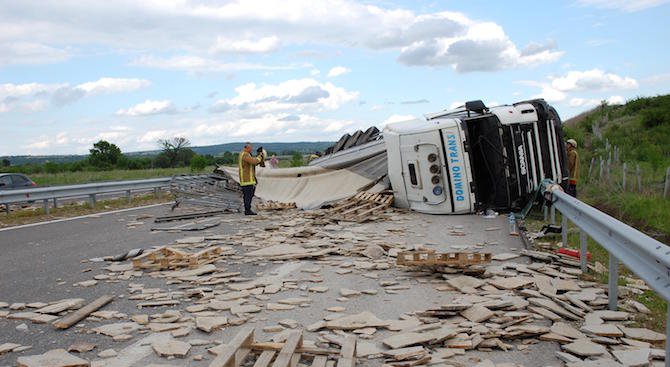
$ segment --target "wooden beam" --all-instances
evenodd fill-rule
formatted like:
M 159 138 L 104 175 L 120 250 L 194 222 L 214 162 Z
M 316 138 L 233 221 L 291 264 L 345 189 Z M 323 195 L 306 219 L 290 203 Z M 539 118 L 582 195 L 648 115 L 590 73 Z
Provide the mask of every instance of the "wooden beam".
M 56 328 L 61 329 L 67 329 L 78 322 L 105 305 L 110 302 L 114 299 L 114 295 L 104 295 L 76 311 L 61 319 L 54 322 L 53 324 Z
M 290 362 L 293 355 L 295 351 L 298 347 L 302 346 L 303 335 L 302 334 L 302 330 L 298 330 L 300 331 L 295 331 L 290 334 L 275 361 L 271 367 L 289 367 Z
M 251 349 L 250 347 L 254 340 L 254 327 L 248 327 L 241 330 L 235 337 L 217 356 L 209 365 L 211 367 L 235 367 L 235 358 L 238 351 L 242 347 Z
M 271 350 L 264 350 L 260 355 L 256 361 L 253 367 L 267 367 L 272 360 L 275 354 L 275 351 Z
M 337 367 L 355 367 L 355 361 L 356 347 L 357 337 L 354 335 L 347 335 L 343 343 L 341 352 L 340 356 L 338 360 Z
M 327 356 L 322 355 L 318 355 L 314 357 L 311 367 L 326 367 L 326 363 L 328 359 Z
M 338 354 L 341 352 L 337 349 L 331 348 L 319 348 L 306 346 L 296 347 L 296 353 L 319 355 L 327 355 Z M 265 350 L 280 351 L 283 347 L 285 343 L 265 342 L 256 342 L 251 345 L 251 349 L 258 350 Z

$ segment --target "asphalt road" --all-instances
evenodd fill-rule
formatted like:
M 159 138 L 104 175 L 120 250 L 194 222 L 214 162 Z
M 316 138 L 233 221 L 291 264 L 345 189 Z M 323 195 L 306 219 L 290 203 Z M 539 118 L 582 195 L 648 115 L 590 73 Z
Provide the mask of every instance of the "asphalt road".
M 234 226 L 227 222 L 204 232 L 171 233 L 149 231 L 152 219 L 141 219 L 145 224 L 129 230 L 127 224 L 141 215 L 157 216 L 167 213 L 167 206 L 103 215 L 99 214 L 84 218 L 17 229 L 0 231 L 0 302 L 46 302 L 69 298 L 83 298 L 89 301 L 103 294 L 114 294 L 121 297 L 105 308 L 129 314 L 161 312 L 165 309 L 138 311 L 135 301 L 127 301 L 128 282 L 104 283 L 88 288 L 74 287 L 75 283 L 91 279 L 94 274 L 104 274 L 101 264 L 88 262 L 89 259 L 122 253 L 131 249 L 170 244 L 176 239 L 195 235 L 234 233 L 241 229 L 252 229 L 276 221 L 272 216 L 243 222 Z M 407 212 L 401 221 L 354 225 L 355 231 L 375 231 L 379 233 L 400 225 L 409 229 L 404 233 L 389 234 L 389 240 L 409 244 L 424 244 L 442 251 L 453 251 L 460 246 L 469 247 L 480 244 L 493 253 L 509 252 L 523 247 L 519 237 L 508 236 L 506 218 L 486 219 L 476 216 L 433 216 Z M 37 325 L 30 322 L 0 318 L 0 343 L 10 342 L 33 346 L 28 351 L 0 356 L 0 365 L 14 365 L 17 356 L 37 354 L 56 348 L 65 348 L 77 341 L 89 341 L 98 345 L 96 350 L 80 355 L 90 360 L 96 359 L 97 352 L 113 347 L 125 362 L 116 365 L 142 365 L 167 362 L 154 354 L 147 345 L 155 338 L 167 337 L 164 333 L 137 337 L 127 342 L 114 342 L 108 337 L 83 332 L 90 326 L 85 321 L 67 331 L 56 331 L 49 325 Z M 379 288 L 378 281 L 355 274 L 337 275 L 333 267 L 323 266 L 321 272 L 330 292 L 316 295 L 300 289 L 279 292 L 270 302 L 293 296 L 311 297 L 315 302 L 308 308 L 277 312 L 264 312 L 253 324 L 259 329 L 281 319 L 292 318 L 305 326 L 323 318 L 326 308 L 338 305 L 338 290 L 343 287 L 356 289 Z M 407 279 L 405 283 L 413 285 L 407 290 L 394 295 L 381 292 L 376 296 L 359 297 L 345 304 L 348 313 L 371 310 L 380 318 L 396 319 L 403 313 L 424 309 L 451 300 L 450 292 L 436 292 L 430 284 L 416 284 Z M 466 365 L 473 364 L 471 358 L 493 359 L 496 363 L 511 362 L 532 366 L 561 364 L 554 356 L 558 345 L 546 342 L 533 345 L 522 351 L 468 352 L 465 356 L 453 359 Z M 314 260 L 278 263 L 268 262 L 225 267 L 232 271 L 240 271 L 244 277 L 255 277 L 260 274 L 297 278 L 306 276 L 299 269 L 319 265 Z M 208 335 L 195 329 L 186 339 L 226 340 L 237 332 L 239 328 L 228 328 Z M 146 288 L 156 287 L 177 291 L 177 285 L 166 285 L 165 280 L 145 276 L 130 282 L 142 282 Z M 190 366 L 206 366 L 210 362 L 188 358 L 167 364 Z M 204 347 L 194 347 L 189 355 L 202 354 L 211 360 Z M 449 235 L 449 229 L 463 230 L 467 235 L 462 237 Z M 360 365 L 381 365 L 381 360 L 361 360 Z M 391 274 L 397 279 L 403 279 L 402 272 L 391 268 Z M 23 332 L 15 328 L 25 323 L 29 329 Z M 256 336 L 262 340 L 266 335 L 260 332 Z M 230 214 L 226 219 L 234 218 L 239 214 Z M 312 341 L 316 334 L 307 334 Z

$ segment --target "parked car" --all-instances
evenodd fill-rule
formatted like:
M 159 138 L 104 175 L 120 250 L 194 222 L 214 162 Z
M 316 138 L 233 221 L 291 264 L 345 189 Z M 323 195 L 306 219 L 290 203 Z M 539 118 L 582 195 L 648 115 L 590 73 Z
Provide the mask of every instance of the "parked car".
M 38 185 L 25 175 L 16 173 L 0 173 L 0 190 L 20 189 L 24 189 L 34 187 Z

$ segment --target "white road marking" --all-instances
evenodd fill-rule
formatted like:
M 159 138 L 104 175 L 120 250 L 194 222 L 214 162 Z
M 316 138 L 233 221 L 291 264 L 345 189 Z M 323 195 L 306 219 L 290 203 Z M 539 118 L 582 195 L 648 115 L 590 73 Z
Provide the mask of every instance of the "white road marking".
M 37 226 L 49 224 L 69 221 L 87 218 L 95 218 L 104 215 L 114 214 L 119 213 L 136 210 L 151 208 L 163 205 L 167 205 L 172 203 L 161 203 L 159 204 L 154 204 L 145 206 L 130 208 L 122 209 L 106 212 L 102 212 L 86 215 L 74 217 L 58 219 L 49 221 L 33 223 L 22 225 L 15 226 L 4 228 L 0 228 L 0 232 L 5 231 Z

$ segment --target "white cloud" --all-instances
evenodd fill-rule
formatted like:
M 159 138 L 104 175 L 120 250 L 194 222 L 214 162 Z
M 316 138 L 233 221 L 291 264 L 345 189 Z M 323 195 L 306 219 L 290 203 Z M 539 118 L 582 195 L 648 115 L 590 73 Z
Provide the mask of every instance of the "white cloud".
M 107 93 L 119 93 L 128 92 L 147 87 L 151 84 L 147 79 L 128 78 L 116 78 L 104 77 L 95 81 L 87 82 L 74 86 L 65 83 L 61 84 L 48 84 L 36 83 L 14 84 L 8 83 L 0 85 L 0 113 L 12 111 L 31 112 L 42 111 L 48 107 L 47 99 L 49 99 L 53 105 L 62 106 L 76 101 L 82 98 Z
M 581 91 L 588 92 L 604 92 L 620 90 L 635 89 L 639 88 L 639 83 L 634 79 L 630 77 L 624 77 L 611 73 L 607 73 L 599 69 L 594 69 L 585 71 L 570 71 L 564 75 L 560 76 L 552 76 L 548 77 L 549 81 L 521 81 L 518 83 L 529 86 L 542 89 L 538 94 L 532 96 L 532 98 L 543 98 L 549 102 L 560 102 L 567 99 L 569 93 Z M 589 105 L 594 101 L 576 97 L 569 100 L 569 105 L 575 107 Z
M 194 73 L 221 72 L 232 72 L 250 70 L 288 70 L 306 66 L 301 65 L 281 66 L 275 66 L 252 63 L 243 63 L 245 62 L 232 63 L 222 62 L 215 59 L 189 55 L 182 55 L 164 58 L 149 56 L 142 56 L 132 61 L 130 65 L 169 70 L 176 70 Z
M 562 91 L 585 90 L 599 90 L 622 89 L 636 89 L 640 86 L 635 79 L 628 77 L 622 77 L 618 75 L 610 73 L 606 73 L 599 69 L 594 69 L 585 71 L 570 71 L 564 76 L 552 78 L 551 86 L 556 89 Z
M 600 99 L 587 99 L 575 97 L 570 99 L 569 104 L 570 107 L 593 107 L 597 106 L 601 104 L 602 100 L 605 100 L 608 104 L 613 105 L 620 105 L 625 103 L 625 99 L 621 96 L 616 95 L 608 98 Z
M 128 92 L 147 87 L 151 85 L 150 81 L 145 79 L 129 78 L 116 78 L 104 77 L 95 81 L 83 83 L 75 87 L 86 92 L 87 95 L 92 95 L 104 93 L 115 93 Z
M 4 43 L 0 41 L 0 66 L 10 65 L 35 64 L 43 64 L 60 62 L 66 60 L 70 57 L 68 51 L 43 44 L 26 41 L 18 41 Z M 1 41 L 2 36 L 0 36 Z
M 265 37 L 255 40 L 233 40 L 219 36 L 214 44 L 210 49 L 210 53 L 267 53 L 276 51 L 279 48 L 280 44 L 279 38 L 275 36 Z
M 133 106 L 127 109 L 121 109 L 116 112 L 117 115 L 126 116 L 141 116 L 161 114 L 173 114 L 177 112 L 176 108 L 172 101 L 168 100 L 147 100 L 143 102 Z
M 19 44 L 29 42 L 34 46 L 18 49 L 0 48 L 8 61 L 15 58 L 21 62 L 39 61 L 40 57 L 30 55 L 47 55 L 44 59 L 51 62 L 68 57 L 69 53 L 56 46 L 67 40 L 69 47 L 83 49 L 91 45 L 156 54 L 139 59 L 136 63 L 148 66 L 177 69 L 194 68 L 187 71 L 223 71 L 256 68 L 260 65 L 228 64 L 202 57 L 211 53 L 236 54 L 273 52 L 282 46 L 329 45 L 385 50 L 398 53 L 398 61 L 406 65 L 449 66 L 460 72 L 495 70 L 529 66 L 554 61 L 562 55 L 553 43 L 541 48 L 532 43 L 521 51 L 507 35 L 501 26 L 493 22 L 474 20 L 463 14 L 452 12 L 417 13 L 401 7 L 372 5 L 368 3 L 349 0 L 283 0 L 218 2 L 204 1 L 98 2 L 66 2 L 51 0 L 25 0 L 20 2 L 0 3 L 0 18 L 4 33 L 0 38 L 6 44 Z M 165 56 L 166 49 L 172 54 L 181 56 Z M 24 61 L 19 58 L 23 54 L 29 55 Z M 361 32 L 361 24 L 365 24 L 365 31 Z
M 285 81 L 278 84 L 267 84 L 259 86 L 254 83 L 243 84 L 235 88 L 236 96 L 232 98 L 219 100 L 210 108 L 210 112 L 219 113 L 227 113 L 233 115 L 245 117 L 260 116 L 268 113 L 335 110 L 344 104 L 357 98 L 359 92 L 351 92 L 330 83 L 322 83 L 310 78 L 304 78 Z
M 328 77 L 332 78 L 335 77 L 346 74 L 352 71 L 351 70 L 351 69 L 341 66 L 337 66 L 332 68 L 331 68 L 328 73 Z
M 412 115 L 407 115 L 393 114 L 386 119 L 380 124 L 382 127 L 387 125 L 388 124 L 392 123 L 405 121 L 413 119 L 417 118 L 416 117 Z
M 662 5 L 670 2 L 670 0 L 579 0 L 579 3 L 586 6 L 594 6 L 599 8 L 614 9 L 626 12 L 635 12 Z

